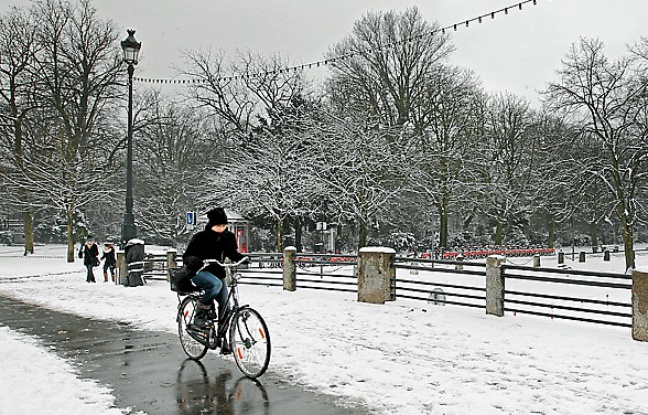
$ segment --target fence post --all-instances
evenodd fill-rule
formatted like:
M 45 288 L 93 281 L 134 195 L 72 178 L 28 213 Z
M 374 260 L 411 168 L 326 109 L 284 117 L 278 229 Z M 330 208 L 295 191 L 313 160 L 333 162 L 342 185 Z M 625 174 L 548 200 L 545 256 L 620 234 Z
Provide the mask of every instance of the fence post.
M 379 304 L 384 304 L 385 301 L 395 300 L 391 290 L 393 281 L 396 275 L 394 266 L 395 250 L 391 248 L 383 247 L 365 247 L 360 249 L 358 256 L 358 301 Z
M 504 314 L 504 298 L 505 284 L 504 271 L 501 265 L 505 262 L 506 258 L 500 255 L 492 255 L 487 257 L 486 264 L 486 314 L 502 317 Z
M 464 258 L 462 255 L 458 255 L 455 260 L 455 270 L 461 271 L 463 270 L 463 266 Z
M 564 253 L 561 249 L 558 253 L 558 264 L 564 264 Z
M 540 267 L 541 265 L 541 259 L 539 254 L 535 254 L 533 257 L 533 267 Z
M 283 290 L 294 291 L 296 290 L 296 270 L 295 259 L 296 247 L 293 246 L 289 246 L 284 249 L 283 264 Z
M 166 257 L 167 279 L 167 281 L 170 281 L 171 270 L 177 268 L 177 264 L 176 259 L 177 251 L 173 249 L 167 250 Z
M 632 273 L 632 335 L 634 340 L 641 341 L 648 341 L 648 271 L 642 271 L 634 270 Z
M 586 253 L 584 251 L 580 251 L 579 256 L 579 262 L 581 263 L 585 263 L 586 261 Z
M 117 254 L 117 261 L 118 277 L 116 283 L 116 284 L 121 285 L 123 284 L 123 281 L 128 274 L 128 264 L 126 263 L 125 256 L 125 251 L 118 251 Z

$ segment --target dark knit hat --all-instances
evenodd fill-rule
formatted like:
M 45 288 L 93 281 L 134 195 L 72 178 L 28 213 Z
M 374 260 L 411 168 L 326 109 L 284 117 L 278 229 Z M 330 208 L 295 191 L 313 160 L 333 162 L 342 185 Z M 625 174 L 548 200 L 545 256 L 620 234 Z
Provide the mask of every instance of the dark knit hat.
M 224 209 L 222 208 L 215 208 L 207 212 L 207 217 L 209 222 L 209 226 L 219 225 L 228 223 L 228 219 Z

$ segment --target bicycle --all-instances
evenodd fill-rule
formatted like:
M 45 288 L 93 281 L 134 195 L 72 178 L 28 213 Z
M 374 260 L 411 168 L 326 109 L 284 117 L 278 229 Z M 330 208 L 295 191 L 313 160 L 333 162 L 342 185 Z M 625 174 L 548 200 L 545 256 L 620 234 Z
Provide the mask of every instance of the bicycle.
M 259 312 L 253 309 L 248 305 L 240 305 L 238 293 L 238 282 L 242 275 L 233 270 L 242 263 L 248 260 L 247 257 L 236 263 L 224 264 L 215 260 L 206 260 L 203 268 L 210 264 L 216 263 L 226 269 L 226 277 L 225 281 L 230 289 L 224 310 L 226 315 L 216 317 L 214 312 L 209 314 L 208 323 L 203 329 L 193 325 L 194 317 L 198 308 L 198 303 L 202 297 L 204 291 L 194 285 L 192 291 L 177 291 L 178 301 L 178 310 L 176 319 L 178 324 L 178 334 L 183 349 L 190 359 L 199 360 L 205 356 L 208 350 L 220 349 L 222 354 L 227 354 L 225 346 L 229 346 L 229 350 L 233 354 L 236 365 L 246 377 L 253 379 L 261 376 L 268 368 L 271 352 L 271 344 L 267 325 Z

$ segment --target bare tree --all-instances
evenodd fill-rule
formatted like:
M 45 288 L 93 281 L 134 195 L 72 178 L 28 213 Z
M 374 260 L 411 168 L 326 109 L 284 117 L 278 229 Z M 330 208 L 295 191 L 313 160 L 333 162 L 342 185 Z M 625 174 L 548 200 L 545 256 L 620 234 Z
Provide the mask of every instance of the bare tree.
M 89 0 L 81 0 L 77 3 L 70 3 L 59 0 L 46 0 L 34 5 L 39 28 L 38 41 L 42 48 L 36 56 L 36 61 L 32 69 L 35 82 L 35 100 L 50 111 L 50 125 L 55 126 L 55 132 L 47 135 L 52 141 L 53 152 L 48 164 L 39 166 L 33 162 L 26 173 L 35 187 L 48 187 L 51 205 L 61 208 L 68 219 L 68 262 L 74 261 L 74 213 L 79 207 L 101 200 L 108 190 L 107 183 L 116 169 L 114 164 L 106 163 L 110 155 L 95 150 L 104 144 L 98 138 L 108 136 L 95 133 L 108 127 L 121 97 L 118 87 L 121 63 L 116 34 L 112 22 L 99 19 Z
M 181 212 L 194 209 L 194 194 L 198 189 L 209 184 L 205 178 L 209 168 L 217 159 L 216 148 L 210 135 L 211 129 L 210 122 L 206 120 L 203 111 L 197 111 L 182 104 L 166 99 L 157 91 L 152 93 L 145 100 L 150 103 L 139 113 L 138 147 L 137 151 L 141 161 L 137 166 L 138 175 L 136 184 L 138 189 L 139 223 L 143 233 L 155 236 L 178 246 L 188 237 L 189 231 L 185 225 L 185 219 Z
M 332 98 L 342 102 L 346 105 L 370 109 L 369 116 L 383 128 L 401 127 L 411 121 L 413 114 L 417 112 L 419 106 L 425 105 L 426 90 L 438 63 L 449 55 L 453 48 L 449 40 L 449 36 L 440 32 L 438 23 L 430 24 L 424 21 L 418 9 L 414 7 L 402 13 L 391 12 L 381 13 L 370 12 L 354 23 L 352 34 L 335 45 L 328 54 L 328 58 L 331 62 L 331 83 L 329 87 Z M 399 136 L 398 131 L 394 131 L 386 137 L 392 146 Z
M 554 109 L 566 111 L 582 128 L 583 144 L 599 149 L 598 154 L 593 154 L 578 161 L 581 170 L 604 185 L 611 196 L 612 203 L 609 208 L 621 225 L 625 251 L 626 269 L 635 268 L 635 260 L 633 234 L 638 208 L 637 195 L 646 179 L 646 164 L 648 152 L 647 131 L 644 123 L 646 111 L 646 78 L 634 57 L 625 56 L 616 61 L 610 61 L 605 55 L 603 43 L 597 40 L 581 39 L 579 43 L 573 45 L 563 61 L 563 67 L 558 73 L 560 80 L 550 84 L 546 92 L 547 99 Z
M 412 162 L 391 154 L 387 137 L 388 131 L 375 130 L 367 125 L 365 117 L 355 118 L 349 116 L 343 117 L 332 113 L 328 124 L 311 143 L 312 153 L 316 154 L 318 159 L 306 170 L 308 177 L 315 177 L 323 186 L 323 192 L 329 195 L 329 201 L 333 206 L 339 222 L 348 222 L 356 224 L 358 228 L 358 248 L 366 246 L 372 231 L 378 229 L 380 217 L 383 217 L 392 200 L 404 189 L 411 177 L 404 174 L 403 166 Z
M 486 133 L 479 149 L 480 179 L 481 199 L 480 210 L 492 219 L 495 226 L 493 237 L 493 242 L 498 245 L 504 243 L 505 228 L 514 214 L 529 212 L 528 198 L 528 188 L 535 165 L 533 157 L 537 139 L 532 130 L 532 115 L 527 101 L 511 94 L 499 94 L 490 100 L 486 113 Z
M 5 177 L 5 184 L 11 184 L 6 175 L 15 175 L 15 171 L 21 171 L 25 169 L 25 159 L 29 157 L 29 144 L 24 142 L 30 139 L 24 135 L 24 126 L 35 107 L 35 103 L 31 98 L 33 94 L 33 84 L 30 69 L 34 63 L 34 57 L 38 52 L 40 47 L 37 41 L 37 33 L 38 27 L 31 14 L 27 9 L 13 8 L 4 16 L 0 16 L 0 97 L 4 104 L 0 113 L 0 123 L 2 123 L 2 152 L 9 162 L 5 169 L 0 170 L 0 177 Z M 32 227 L 33 219 L 33 208 L 30 201 L 33 195 L 29 194 L 21 181 L 15 181 L 15 186 L 11 186 L 7 194 L 11 196 L 13 203 L 21 208 L 25 238 L 24 254 L 34 253 L 34 236 Z
M 452 210 L 458 212 L 463 206 L 466 213 L 474 209 L 469 208 L 471 195 L 469 191 L 476 179 L 473 175 L 470 158 L 477 154 L 483 132 L 483 120 L 482 113 L 486 98 L 478 85 L 477 79 L 471 72 L 454 67 L 438 65 L 431 79 L 428 79 L 422 95 L 421 103 L 412 114 L 412 134 L 416 137 L 415 146 L 415 157 L 419 159 L 420 170 L 415 181 L 412 185 L 416 192 L 423 195 L 423 200 L 435 210 L 439 217 L 439 243 L 441 247 L 448 247 L 448 219 Z

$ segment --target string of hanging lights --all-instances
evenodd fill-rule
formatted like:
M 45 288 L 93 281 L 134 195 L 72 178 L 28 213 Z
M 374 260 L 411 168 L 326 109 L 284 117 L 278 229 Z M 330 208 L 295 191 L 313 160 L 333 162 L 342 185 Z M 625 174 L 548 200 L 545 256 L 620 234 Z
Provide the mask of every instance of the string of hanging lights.
M 487 19 L 494 20 L 498 14 L 508 15 L 511 10 L 523 10 L 523 6 L 528 4 L 537 5 L 537 0 L 526 0 L 497 10 L 489 12 L 461 22 L 456 23 L 425 33 L 423 33 L 415 37 L 380 45 L 380 49 L 386 49 L 396 46 L 398 46 L 438 34 L 444 34 L 448 31 L 456 31 L 463 27 L 468 28 L 472 22 L 481 23 Z M 374 48 L 337 56 L 322 60 L 292 66 L 288 66 L 271 71 L 241 74 L 219 77 L 215 79 L 218 82 L 227 82 L 242 79 L 246 79 L 271 75 L 284 73 L 295 72 L 316 68 L 333 64 L 337 61 L 352 58 L 358 55 L 368 54 L 376 52 L 379 50 Z M 133 80 L 141 83 L 164 84 L 189 84 L 187 85 L 207 83 L 206 79 L 182 79 L 152 78 L 134 77 Z

